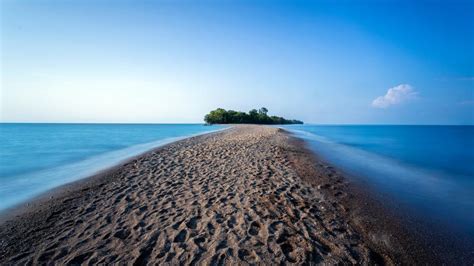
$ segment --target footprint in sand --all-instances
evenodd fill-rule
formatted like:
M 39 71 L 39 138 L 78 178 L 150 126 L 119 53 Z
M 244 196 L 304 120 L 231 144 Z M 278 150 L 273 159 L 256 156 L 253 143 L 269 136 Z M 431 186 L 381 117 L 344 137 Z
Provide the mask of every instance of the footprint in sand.
M 193 229 L 193 230 L 197 228 L 198 221 L 201 219 L 201 216 L 197 216 L 192 218 L 186 223 L 187 228 L 192 229 Z
M 184 242 L 186 239 L 187 233 L 186 229 L 181 230 L 176 236 L 175 235 L 174 242 Z
M 255 222 L 252 222 L 248 231 L 249 234 L 253 236 L 255 236 L 259 234 L 260 228 L 260 224 L 258 222 L 254 221 Z

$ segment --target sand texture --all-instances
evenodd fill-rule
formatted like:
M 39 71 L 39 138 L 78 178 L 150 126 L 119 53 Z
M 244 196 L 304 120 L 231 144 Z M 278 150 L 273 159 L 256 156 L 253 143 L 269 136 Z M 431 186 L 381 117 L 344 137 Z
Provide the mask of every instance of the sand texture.
M 210 134 L 179 141 L 147 153 L 124 164 L 83 182 L 76 184 L 47 201 L 32 206 L 24 213 L 3 223 L 0 227 L 0 264 L 19 263 L 95 264 L 100 263 L 155 264 L 238 264 L 369 263 L 387 262 L 387 256 L 375 252 L 364 238 L 346 220 L 343 207 L 334 200 L 345 195 L 341 192 L 335 192 L 335 198 L 327 197 L 321 188 L 304 180 L 296 167 L 299 150 L 284 131 L 272 127 L 254 126 L 238 126 L 222 132 Z M 336 180 L 331 186 L 337 186 L 342 180 Z

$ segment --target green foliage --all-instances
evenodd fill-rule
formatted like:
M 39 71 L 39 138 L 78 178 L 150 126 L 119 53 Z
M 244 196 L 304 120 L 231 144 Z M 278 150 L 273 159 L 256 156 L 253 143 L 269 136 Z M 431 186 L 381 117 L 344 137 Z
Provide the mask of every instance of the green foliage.
M 207 124 L 237 124 L 241 123 L 254 124 L 303 124 L 303 122 L 298 120 L 288 120 L 281 117 L 268 115 L 268 108 L 263 107 L 258 110 L 254 109 L 250 110 L 248 114 L 244 112 L 237 111 L 231 110 L 227 110 L 220 108 L 216 109 L 205 115 L 204 120 Z

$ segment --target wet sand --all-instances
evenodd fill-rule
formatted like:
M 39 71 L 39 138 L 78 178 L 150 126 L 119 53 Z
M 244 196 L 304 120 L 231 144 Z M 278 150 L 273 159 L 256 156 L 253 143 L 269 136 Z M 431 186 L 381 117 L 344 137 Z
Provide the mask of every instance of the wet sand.
M 205 264 L 342 263 L 383 264 L 429 262 L 432 258 L 417 247 L 395 219 L 350 186 L 347 180 L 335 169 L 312 156 L 303 143 L 280 129 L 262 126 L 237 126 L 225 131 L 195 137 L 176 142 L 146 153 L 118 166 L 81 181 L 57 189 L 17 211 L 4 215 L 0 228 L 0 264 L 21 263 L 94 264 L 99 263 L 162 264 Z

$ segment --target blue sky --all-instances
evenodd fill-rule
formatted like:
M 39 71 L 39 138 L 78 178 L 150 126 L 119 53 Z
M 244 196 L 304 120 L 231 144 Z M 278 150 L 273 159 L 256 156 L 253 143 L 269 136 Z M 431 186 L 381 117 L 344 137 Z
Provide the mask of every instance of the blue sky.
M 271 113 L 303 120 L 310 123 L 339 124 L 474 124 L 474 2 L 392 1 L 130 1 L 16 1 L 6 0 L 1 2 L 1 121 L 8 122 L 200 122 L 206 112 L 217 107 L 246 111 L 255 107 L 267 106 Z

